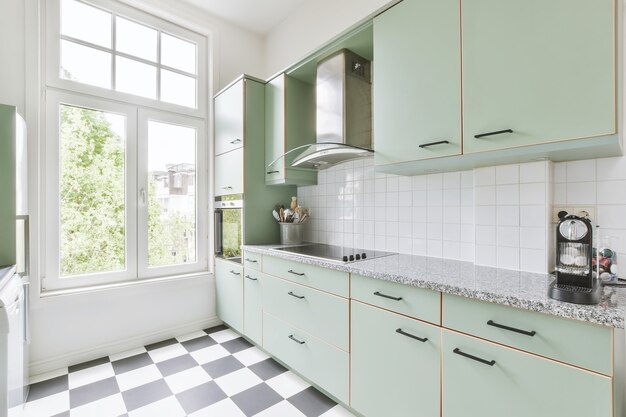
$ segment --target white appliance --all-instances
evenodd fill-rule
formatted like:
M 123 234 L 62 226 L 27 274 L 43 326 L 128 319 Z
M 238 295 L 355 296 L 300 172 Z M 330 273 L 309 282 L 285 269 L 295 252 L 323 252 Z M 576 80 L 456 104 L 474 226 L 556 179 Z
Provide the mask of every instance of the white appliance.
M 15 273 L 15 267 L 0 269 L 0 277 L 5 276 L 0 283 L 0 417 L 21 417 L 23 413 L 23 407 L 27 388 L 26 377 L 25 355 L 28 336 L 28 309 L 25 293 L 25 287 L 20 276 Z

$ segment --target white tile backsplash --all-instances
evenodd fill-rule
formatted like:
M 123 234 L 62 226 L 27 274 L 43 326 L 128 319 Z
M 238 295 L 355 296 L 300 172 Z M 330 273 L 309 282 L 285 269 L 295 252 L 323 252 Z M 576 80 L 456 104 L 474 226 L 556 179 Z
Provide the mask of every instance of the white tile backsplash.
M 552 168 L 550 161 L 481 168 L 462 172 L 440 173 L 409 177 L 398 176 L 375 172 L 372 160 L 345 163 L 320 172 L 318 176 L 318 185 L 298 188 L 300 204 L 311 210 L 311 219 L 305 227 L 305 240 L 412 254 L 472 261 L 478 264 L 513 269 L 547 269 L 546 257 L 547 223 L 551 200 L 549 193 Z M 605 210 L 601 215 L 614 216 L 610 211 Z

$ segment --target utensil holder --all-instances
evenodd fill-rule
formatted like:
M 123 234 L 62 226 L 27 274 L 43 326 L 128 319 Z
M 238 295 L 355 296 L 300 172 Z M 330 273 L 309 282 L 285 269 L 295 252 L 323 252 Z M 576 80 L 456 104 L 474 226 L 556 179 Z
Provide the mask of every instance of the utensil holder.
M 280 236 L 282 245 L 295 245 L 303 243 L 303 233 L 304 231 L 303 227 L 304 223 L 279 223 L 280 229 Z

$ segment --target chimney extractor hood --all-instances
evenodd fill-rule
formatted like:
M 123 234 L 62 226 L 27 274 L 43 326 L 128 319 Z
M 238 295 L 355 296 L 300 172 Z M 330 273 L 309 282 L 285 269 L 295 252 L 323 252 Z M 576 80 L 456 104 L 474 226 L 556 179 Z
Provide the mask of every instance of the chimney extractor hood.
M 373 156 L 372 139 L 371 62 L 344 48 L 320 62 L 317 67 L 316 86 L 316 143 L 302 146 L 291 150 L 277 160 L 295 151 L 300 151 L 291 164 L 295 168 L 324 169 L 344 161 Z M 273 161 L 270 166 L 277 162 Z

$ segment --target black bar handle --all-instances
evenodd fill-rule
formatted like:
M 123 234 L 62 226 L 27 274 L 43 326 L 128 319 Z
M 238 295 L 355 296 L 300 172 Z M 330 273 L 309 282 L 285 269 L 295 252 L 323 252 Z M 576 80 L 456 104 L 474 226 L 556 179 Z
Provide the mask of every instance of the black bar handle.
M 252 281 L 258 281 L 258 278 L 254 278 L 249 275 L 247 275 L 244 277 Z
M 484 359 L 474 356 L 463 352 L 458 348 L 453 349 L 453 353 L 460 355 L 479 362 L 490 366 L 494 366 L 496 362 L 495 360 L 488 361 Z
M 421 342 L 425 342 L 428 341 L 428 338 L 421 338 L 412 334 L 405 332 L 400 328 L 398 328 L 395 332 L 400 334 L 419 341 Z
M 429 143 L 421 144 L 418 146 L 421 148 L 425 148 L 431 146 L 443 144 L 449 144 L 450 142 L 446 140 L 441 140 L 443 141 L 438 141 Z
M 385 298 L 394 300 L 395 301 L 401 301 L 402 299 L 402 297 L 396 297 L 380 293 L 381 292 L 377 291 L 373 293 L 374 295 Z
M 275 174 L 281 172 L 277 170 L 272 170 L 274 171 L 268 171 L 267 174 Z
M 229 272 L 234 275 L 238 275 L 237 276 L 241 275 L 241 273 L 238 273 L 232 270 Z
M 292 274 L 300 276 L 304 276 L 306 274 L 304 273 L 299 273 L 292 270 L 287 271 Z
M 301 345 L 306 343 L 304 342 L 306 341 L 303 341 L 299 340 L 292 335 L 289 335 L 288 338 L 292 340 Z
M 511 129 L 507 129 L 503 130 L 491 132 L 480 134 L 475 135 L 474 137 L 477 139 L 484 137 L 490 136 L 503 134 L 506 133 L 513 133 L 513 130 Z
M 495 321 L 489 320 L 486 324 L 492 326 L 499 328 L 510 331 L 518 333 L 532 337 L 536 335 L 536 331 L 527 331 L 515 328 L 500 324 L 493 322 Z
M 253 263 L 257 263 L 258 261 L 253 259 L 245 258 L 245 261 Z
M 306 296 L 301 296 L 297 295 L 290 291 L 289 293 L 288 291 L 288 295 L 290 295 L 296 298 L 300 299 L 304 299 L 305 297 Z
M 238 138 L 235 139 L 229 142 L 232 144 L 235 144 L 243 142 L 242 141 L 242 140 Z

